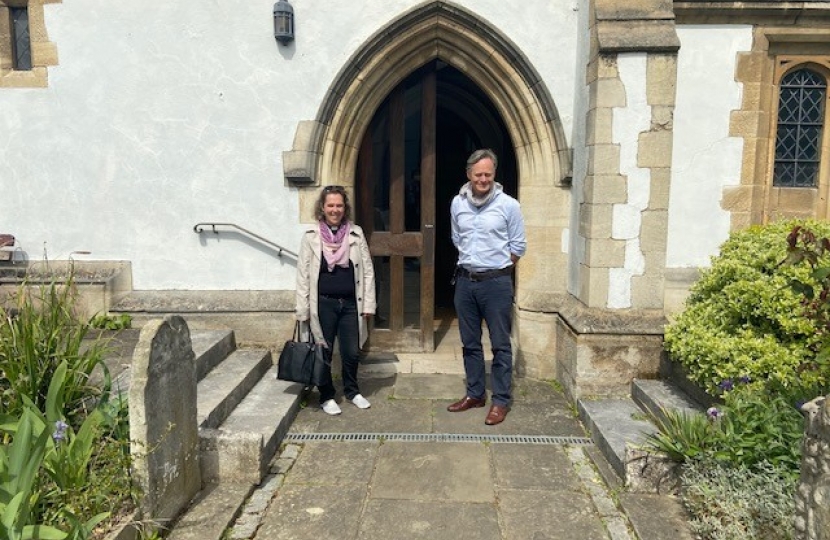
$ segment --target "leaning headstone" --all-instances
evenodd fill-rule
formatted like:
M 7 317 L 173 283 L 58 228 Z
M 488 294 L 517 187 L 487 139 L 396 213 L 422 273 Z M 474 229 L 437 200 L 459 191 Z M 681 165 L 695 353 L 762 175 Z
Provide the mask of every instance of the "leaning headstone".
M 141 491 L 140 508 L 143 520 L 149 520 L 163 527 L 181 513 L 201 488 L 196 400 L 196 380 L 193 351 L 188 326 L 182 317 L 173 315 L 147 323 L 142 329 L 133 357 L 129 398 L 131 439 L 134 477 Z
M 802 444 L 802 459 L 800 480 L 796 495 L 795 540 L 830 540 L 830 396 L 818 398 L 803 405 L 801 409 L 805 417 L 805 434 Z

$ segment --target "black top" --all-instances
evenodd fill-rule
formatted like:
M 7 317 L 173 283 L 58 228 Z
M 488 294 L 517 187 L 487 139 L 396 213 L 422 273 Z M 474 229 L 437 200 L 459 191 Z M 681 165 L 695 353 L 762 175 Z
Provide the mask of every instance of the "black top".
M 322 296 L 338 298 L 355 298 L 354 266 L 350 259 L 348 268 L 335 265 L 331 272 L 328 271 L 328 266 L 325 257 L 321 257 L 321 266 L 318 283 L 318 294 Z

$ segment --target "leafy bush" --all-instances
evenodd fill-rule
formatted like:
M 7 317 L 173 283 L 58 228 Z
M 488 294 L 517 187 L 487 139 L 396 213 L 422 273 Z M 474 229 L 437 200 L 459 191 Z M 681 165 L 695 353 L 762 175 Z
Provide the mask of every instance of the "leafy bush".
M 97 329 L 112 330 L 130 329 L 132 322 L 132 317 L 128 314 L 113 315 L 101 314 L 97 314 L 90 319 L 90 327 Z
M 784 221 L 761 227 L 757 226 L 735 233 L 721 246 L 720 254 L 712 259 L 712 267 L 704 271 L 691 290 L 684 310 L 665 330 L 665 347 L 672 358 L 685 366 L 690 378 L 713 395 L 721 393 L 718 384 L 729 379 L 750 378 L 755 386 L 812 389 L 826 385 L 830 378 L 826 370 L 817 369 L 814 359 L 820 344 L 816 322 L 805 313 L 801 295 L 789 285 L 794 282 L 816 284 L 809 267 L 781 264 L 787 256 L 787 234 L 798 224 L 830 237 L 830 223 L 814 221 Z
M 753 469 L 710 460 L 695 459 L 687 462 L 682 469 L 680 499 L 692 516 L 690 523 L 693 533 L 706 540 L 791 540 L 794 534 L 793 519 L 795 508 L 794 495 L 797 481 L 785 470 L 763 462 Z
M 787 238 L 788 246 L 787 264 L 809 266 L 811 271 L 809 280 L 801 280 L 797 278 L 791 281 L 791 288 L 801 296 L 806 316 L 814 322 L 817 328 L 817 335 L 820 345 L 815 360 L 815 369 L 827 371 L 830 367 L 830 264 L 828 264 L 828 254 L 830 254 L 830 240 L 826 236 L 819 238 L 813 231 L 799 227 L 795 227 Z
M 109 377 L 103 359 L 105 344 L 97 341 L 91 347 L 84 347 L 84 340 L 90 327 L 80 322 L 74 312 L 73 281 L 71 275 L 66 282 L 33 287 L 25 283 L 19 288 L 14 309 L 0 309 L 0 411 L 13 416 L 21 414 L 25 397 L 32 400 L 36 408 L 44 410 L 49 384 L 58 365 L 65 360 L 68 369 L 63 400 L 66 404 L 68 416 L 72 421 L 88 398 L 100 396 L 102 389 L 90 383 L 90 375 L 98 368 L 104 373 L 104 392 L 109 386 Z

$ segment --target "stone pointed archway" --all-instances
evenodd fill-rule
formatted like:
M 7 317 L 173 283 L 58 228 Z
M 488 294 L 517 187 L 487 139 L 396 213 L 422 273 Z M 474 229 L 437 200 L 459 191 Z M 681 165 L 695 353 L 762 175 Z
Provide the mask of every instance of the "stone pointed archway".
M 409 74 L 429 61 L 438 58 L 457 68 L 487 93 L 504 119 L 515 145 L 522 185 L 530 186 L 568 184 L 571 174 L 570 154 L 558 112 L 540 76 L 518 48 L 490 24 L 463 8 L 448 2 L 437 1 L 426 3 L 406 13 L 370 38 L 342 69 L 331 86 L 315 120 L 301 122 L 297 129 L 292 150 L 283 153 L 284 175 L 289 182 L 301 185 L 318 185 L 321 178 L 337 178 L 339 182 L 352 186 L 359 143 L 375 111 L 389 92 Z
M 570 213 L 571 150 L 556 107 L 542 78 L 518 46 L 488 22 L 470 11 L 450 2 L 432 0 L 408 11 L 369 38 L 341 70 L 331 85 L 315 119 L 298 124 L 292 149 L 283 153 L 284 174 L 287 182 L 298 187 L 301 220 L 310 215 L 320 183 L 338 183 L 353 189 L 360 143 L 377 109 L 393 89 L 410 74 L 431 61 L 438 59 L 454 67 L 482 90 L 504 122 L 515 152 L 519 198 L 525 217 L 529 250 L 518 267 L 516 302 L 517 373 L 552 378 L 555 372 L 551 355 L 554 345 L 555 316 L 549 313 L 548 299 L 567 295 L 567 251 L 563 244 Z

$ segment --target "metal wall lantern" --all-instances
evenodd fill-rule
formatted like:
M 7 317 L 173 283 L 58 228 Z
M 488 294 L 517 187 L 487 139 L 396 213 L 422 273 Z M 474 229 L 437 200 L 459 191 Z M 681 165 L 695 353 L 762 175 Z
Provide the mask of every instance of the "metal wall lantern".
M 274 6 L 273 10 L 274 24 L 274 35 L 276 40 L 282 44 L 285 45 L 294 40 L 294 10 L 287 0 L 279 0 Z

